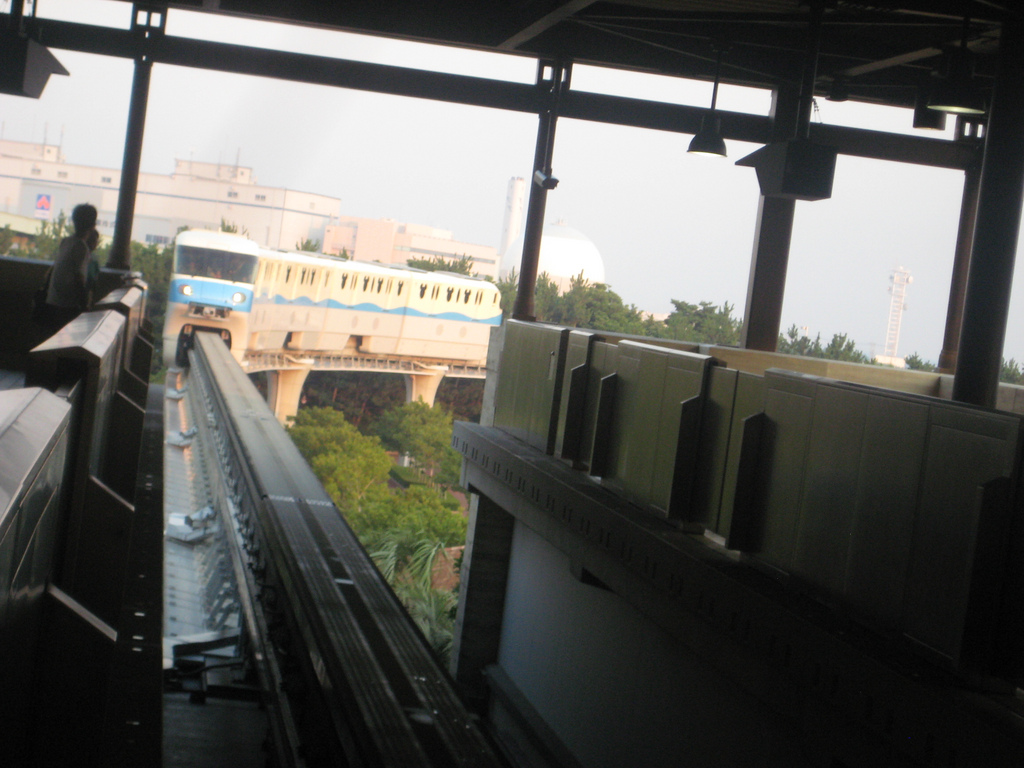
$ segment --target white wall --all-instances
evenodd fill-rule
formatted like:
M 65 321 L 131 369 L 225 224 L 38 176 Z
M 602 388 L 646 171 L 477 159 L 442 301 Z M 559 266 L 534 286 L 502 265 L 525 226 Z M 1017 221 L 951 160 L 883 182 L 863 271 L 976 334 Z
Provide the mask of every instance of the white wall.
M 678 768 L 682 766 L 786 766 L 797 768 L 806 764 L 782 723 L 754 699 L 724 677 L 702 663 L 613 593 L 580 583 L 570 575 L 569 559 L 517 520 L 515 527 L 498 663 L 585 768 Z

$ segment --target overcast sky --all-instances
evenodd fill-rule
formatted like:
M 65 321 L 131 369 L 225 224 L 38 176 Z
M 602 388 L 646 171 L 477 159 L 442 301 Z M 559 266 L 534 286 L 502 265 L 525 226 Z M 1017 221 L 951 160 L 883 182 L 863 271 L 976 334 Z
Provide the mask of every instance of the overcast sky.
M 457 239 L 498 247 L 508 178 L 531 175 L 537 116 L 158 65 L 153 70 L 142 162 L 144 172 L 171 174 L 175 158 L 251 166 L 259 183 L 339 197 L 343 214 L 427 224 L 451 230 Z M 743 313 L 758 199 L 755 171 L 732 164 L 757 147 L 730 141 L 728 161 L 687 155 L 688 136 L 561 119 L 558 123 L 552 169 L 561 184 L 548 196 L 547 221 L 563 218 L 594 241 L 605 261 L 607 282 L 627 302 L 651 312 L 669 312 L 672 300 L 728 302 Z M 890 272 L 901 265 L 913 273 L 898 351 L 936 361 L 941 347 L 963 177 L 957 172 L 839 157 L 831 201 L 798 202 L 783 315 L 783 330 L 793 323 L 826 341 L 836 332 L 848 333 L 869 355 L 882 353 L 888 317 Z M 132 73 L 131 62 L 58 50 L 54 53 L 72 75 L 52 78 L 40 100 L 0 96 L 3 139 L 61 143 L 69 163 L 120 167 Z M 267 25 L 171 11 L 167 33 L 532 83 L 534 60 L 423 46 L 279 25 Z M 710 103 L 710 84 L 575 67 L 572 87 L 699 105 Z M 105 0 L 38 0 L 38 13 L 81 22 L 128 27 L 131 4 Z M 821 121 L 857 125 L 878 130 L 909 130 L 910 112 L 819 101 Z M 1018 269 L 1004 356 L 1024 360 L 1024 281 Z M 723 87 L 718 101 L 721 109 L 767 113 L 769 94 Z

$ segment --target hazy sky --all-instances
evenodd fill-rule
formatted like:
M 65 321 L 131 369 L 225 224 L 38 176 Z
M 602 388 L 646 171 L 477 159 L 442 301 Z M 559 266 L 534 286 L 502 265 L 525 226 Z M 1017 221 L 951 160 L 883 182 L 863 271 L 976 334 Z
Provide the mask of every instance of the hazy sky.
M 175 158 L 251 166 L 260 183 L 339 197 L 344 214 L 429 224 L 451 230 L 459 240 L 498 246 L 508 178 L 530 176 L 537 124 L 536 116 L 160 65 L 154 65 L 142 161 L 144 172 L 171 174 Z M 607 282 L 625 301 L 652 312 L 669 312 L 672 300 L 729 302 L 743 313 L 758 198 L 755 171 L 732 164 L 757 147 L 729 141 L 729 160 L 687 156 L 688 135 L 559 120 L 552 168 L 561 184 L 548 196 L 547 221 L 563 218 L 593 240 L 605 260 Z M 793 324 L 828 340 L 834 332 L 846 332 L 868 353 L 882 353 L 889 311 L 889 274 L 900 265 L 912 273 L 899 350 L 936 361 L 941 345 L 962 186 L 962 173 L 839 157 L 832 200 L 798 203 L 783 315 L 783 329 Z M 106 167 L 120 166 L 132 73 L 131 62 L 54 50 L 71 77 L 52 77 L 41 100 L 0 96 L 3 139 L 61 141 L 68 162 Z M 534 79 L 534 60 L 429 47 L 322 31 L 236 21 L 225 23 L 210 16 L 171 11 L 167 33 L 528 82 Z M 572 87 L 699 105 L 710 103 L 710 84 L 575 67 Z M 38 0 L 39 15 L 128 27 L 131 5 L 107 0 Z M 820 120 L 883 130 L 909 131 L 910 112 L 819 101 Z M 1018 269 L 1004 356 L 1024 360 L 1024 279 Z M 766 113 L 769 94 L 723 87 L 719 100 L 721 109 Z

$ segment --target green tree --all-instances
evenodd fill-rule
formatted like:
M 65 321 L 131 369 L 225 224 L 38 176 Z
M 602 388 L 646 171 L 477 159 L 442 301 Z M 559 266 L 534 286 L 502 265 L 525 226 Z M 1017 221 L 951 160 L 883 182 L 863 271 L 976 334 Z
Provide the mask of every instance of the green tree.
M 225 218 L 221 217 L 220 226 L 220 231 L 233 234 L 240 234 L 243 236 L 248 237 L 248 230 L 244 227 L 240 229 L 236 223 L 228 222 Z
M 779 353 L 821 358 L 860 363 L 871 363 L 871 358 L 856 347 L 855 343 L 845 334 L 835 333 L 827 346 L 822 346 L 820 333 L 812 340 L 802 332 L 793 324 L 784 335 L 780 334 L 777 349 Z
M 444 271 L 468 276 L 472 274 L 472 259 L 467 255 L 447 259 L 439 254 L 428 258 L 412 258 L 407 261 L 407 266 L 426 271 Z
M 404 404 L 385 413 L 376 424 L 376 431 L 388 448 L 410 455 L 418 467 L 424 471 L 433 483 L 448 486 L 457 484 L 460 461 L 458 453 L 451 448 L 452 414 L 439 405 L 429 406 L 421 400 Z
M 56 254 L 58 246 L 63 239 L 73 233 L 72 223 L 62 209 L 55 220 L 41 222 L 38 232 L 32 241 L 22 253 L 25 257 L 43 260 L 52 261 Z
M 308 238 L 304 238 L 297 242 L 295 247 L 297 251 L 319 252 L 321 247 L 321 241 Z
M 0 255 L 9 255 L 12 249 L 14 237 L 14 234 L 10 225 L 8 224 L 3 227 L 0 231 Z
M 904 358 L 905 365 L 908 370 L 917 370 L 933 372 L 937 370 L 937 368 L 932 362 L 922 359 L 917 352 L 916 352 Z
M 1004 358 L 1002 362 L 999 381 L 1003 383 L 1013 384 L 1017 385 L 1024 384 L 1024 371 L 1022 371 L 1019 364 L 1012 358 L 1008 360 Z
M 357 514 L 365 503 L 381 500 L 381 489 L 386 495 L 388 474 L 392 463 L 377 438 L 363 435 L 345 419 L 341 412 L 326 408 L 301 408 L 289 432 L 292 439 L 332 498 L 343 512 Z
M 734 307 L 726 301 L 720 306 L 707 301 L 702 301 L 696 305 L 684 301 L 672 299 L 673 311 L 664 322 L 652 321 L 645 326 L 645 334 L 666 338 L 703 343 L 737 346 L 739 345 L 742 320 L 732 316 Z
M 498 280 L 496 284 L 500 295 L 500 304 L 504 320 L 511 316 L 513 310 L 518 289 L 519 276 L 514 267 L 505 277 Z
M 307 401 L 311 407 L 329 407 L 342 410 L 347 419 L 364 434 L 373 434 L 375 424 L 382 414 L 404 402 L 405 398 L 405 383 L 401 374 L 315 371 L 309 375 L 305 389 Z
M 823 357 L 828 359 L 859 363 L 865 364 L 871 362 L 871 358 L 856 347 L 856 345 L 852 339 L 848 339 L 847 335 L 836 333 L 832 338 L 823 351 Z
M 798 329 L 794 324 L 789 327 L 784 335 L 780 334 L 777 349 L 778 353 L 815 357 L 823 357 L 823 351 L 819 334 L 812 340 Z

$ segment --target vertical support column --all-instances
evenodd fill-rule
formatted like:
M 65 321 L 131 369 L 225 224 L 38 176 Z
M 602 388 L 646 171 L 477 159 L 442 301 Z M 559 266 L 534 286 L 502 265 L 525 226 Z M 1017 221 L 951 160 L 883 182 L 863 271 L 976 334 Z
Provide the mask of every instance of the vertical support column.
M 301 396 L 302 389 L 309 372 L 310 368 L 296 368 L 292 369 L 267 371 L 268 392 L 267 397 L 268 405 L 281 423 L 285 424 L 296 416 Z
M 512 314 L 513 319 L 529 321 L 535 320 L 535 307 L 534 302 L 540 250 L 545 214 L 547 192 L 557 186 L 558 180 L 553 178 L 551 165 L 560 94 L 569 86 L 571 65 L 560 62 L 539 62 L 537 84 L 538 88 L 546 88 L 548 103 L 539 116 L 538 133 L 525 229 L 518 290 Z
M 986 132 L 973 251 L 970 263 L 952 398 L 962 402 L 994 407 L 1001 364 L 1024 192 L 1024 27 L 1019 20 L 1008 20 L 1002 26 L 998 68 Z
M 464 694 L 479 712 L 486 706 L 487 688 L 483 673 L 484 667 L 497 662 L 514 525 L 514 517 L 488 498 L 473 494 L 470 513 L 469 530 L 461 570 L 461 579 L 450 666 L 450 671 Z
M 938 366 L 939 373 L 954 374 L 957 361 L 963 314 L 963 310 L 977 215 L 981 173 L 981 162 L 976 162 L 965 169 L 965 174 L 960 216 L 942 349 L 939 355 Z
M 404 374 L 406 389 L 406 402 L 409 403 L 421 400 L 429 406 L 433 406 L 438 388 L 444 377 L 447 368 L 435 372 L 419 374 Z
M 166 17 L 166 11 L 142 9 L 136 4 L 133 8 L 132 30 L 138 40 L 139 50 L 136 56 L 131 98 L 130 102 L 113 239 L 107 266 L 113 269 L 129 270 L 131 262 L 130 243 L 138 181 L 152 65 L 152 61 L 147 52 L 149 42 L 153 36 L 162 34 Z
M 740 346 L 745 348 L 774 352 L 778 342 L 796 200 L 777 197 L 766 197 L 762 195 L 759 199 L 755 239 L 751 261 Z M 771 141 L 781 141 L 794 136 L 800 117 L 800 99 L 792 87 L 780 86 L 773 94 L 771 114 L 773 124 Z

